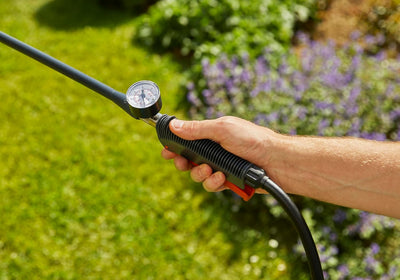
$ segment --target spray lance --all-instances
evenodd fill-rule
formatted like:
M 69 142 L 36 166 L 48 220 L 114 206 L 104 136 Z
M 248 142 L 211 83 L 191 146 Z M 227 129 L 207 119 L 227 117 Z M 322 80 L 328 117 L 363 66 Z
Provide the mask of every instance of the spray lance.
M 256 188 L 262 187 L 279 202 L 293 223 L 299 235 L 306 253 L 312 279 L 323 279 L 323 274 L 316 246 L 309 229 L 299 210 L 287 194 L 275 183 L 268 177 L 263 169 L 227 151 L 214 141 L 206 139 L 196 140 L 185 140 L 172 133 L 169 128 L 169 122 L 176 117 L 160 113 L 162 105 L 160 89 L 153 81 L 138 81 L 129 87 L 125 95 L 91 77 L 56 59 L 6 34 L 0 31 L 0 42 L 40 62 L 100 94 L 112 101 L 135 119 L 142 120 L 156 129 L 159 140 L 166 149 L 183 156 L 196 165 L 206 163 L 215 171 L 222 171 L 227 179 L 225 185 L 241 197 L 247 201 L 253 196 Z

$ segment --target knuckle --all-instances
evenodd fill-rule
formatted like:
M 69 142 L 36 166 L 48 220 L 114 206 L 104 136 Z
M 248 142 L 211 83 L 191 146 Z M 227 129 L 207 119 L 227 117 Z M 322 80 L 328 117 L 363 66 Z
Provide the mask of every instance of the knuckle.
M 199 121 L 191 121 L 188 126 L 187 129 L 188 136 L 193 139 L 196 139 L 198 134 Z
M 214 135 L 219 139 L 219 143 L 225 140 L 230 137 L 232 130 L 237 124 L 237 119 L 236 117 L 228 116 L 224 116 L 217 119 L 216 119 Z
M 219 191 L 225 181 L 225 177 L 221 172 L 217 172 L 215 173 L 204 181 L 203 183 L 203 187 L 208 191 L 213 192 Z
M 193 181 L 197 182 L 201 182 L 205 180 L 206 178 L 203 173 L 204 173 L 201 166 L 197 166 L 193 168 L 192 169 L 190 174 Z

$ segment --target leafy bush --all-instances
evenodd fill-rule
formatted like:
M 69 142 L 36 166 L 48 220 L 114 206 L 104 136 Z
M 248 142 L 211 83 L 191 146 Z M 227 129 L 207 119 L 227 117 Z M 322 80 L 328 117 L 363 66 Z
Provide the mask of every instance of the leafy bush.
M 195 118 L 212 118 L 224 115 L 234 115 L 241 116 L 285 133 L 296 134 L 313 134 L 333 136 L 354 136 L 378 140 L 400 140 L 400 79 L 398 73 L 400 69 L 400 60 L 387 59 L 384 52 L 380 52 L 373 56 L 367 56 L 358 43 L 343 48 L 337 51 L 333 43 L 324 44 L 310 41 L 306 35 L 300 35 L 299 39 L 303 45 L 299 59 L 294 53 L 282 58 L 279 67 L 275 71 L 270 64 L 272 53 L 268 50 L 254 61 L 247 56 L 220 57 L 214 64 L 203 59 L 202 68 L 203 79 L 188 84 L 188 99 L 191 105 L 190 113 Z M 400 276 L 400 245 L 398 240 L 400 225 L 397 220 L 356 210 L 347 209 L 303 198 L 298 202 L 317 242 L 326 276 L 330 279 L 348 279 L 352 277 L 369 277 L 353 279 L 394 279 Z M 277 216 L 282 216 L 282 210 L 271 197 L 265 197 L 271 213 Z
M 268 45 L 273 50 L 281 50 L 288 46 L 292 37 L 295 21 L 306 21 L 314 11 L 314 0 L 295 0 L 275 1 L 257 0 L 253 1 L 241 0 L 223 0 L 219 1 L 213 0 L 165 0 L 159 2 L 150 9 L 148 14 L 142 18 L 136 37 L 137 41 L 149 47 L 164 51 L 177 51 L 183 55 L 193 54 L 198 59 L 205 56 L 214 57 L 222 53 L 240 53 L 245 52 L 256 56 L 261 54 L 263 46 Z

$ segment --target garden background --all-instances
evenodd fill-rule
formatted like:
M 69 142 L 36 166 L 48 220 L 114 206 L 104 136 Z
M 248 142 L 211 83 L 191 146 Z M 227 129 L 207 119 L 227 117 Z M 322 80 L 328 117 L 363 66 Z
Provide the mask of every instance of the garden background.
M 160 157 L 161 146 L 152 127 L 133 119 L 107 100 L 74 82 L 1 44 L 0 56 L 0 279 L 309 279 L 308 268 L 294 229 L 274 200 L 267 196 L 257 196 L 245 204 L 229 191 L 211 195 Z M 137 80 L 154 80 L 162 90 L 163 112 L 183 118 L 209 118 L 227 114 L 236 115 L 287 133 L 362 137 L 382 141 L 400 140 L 400 88 L 398 46 L 399 1 L 323 1 L 301 0 L 265 1 L 163 0 L 159 1 L 109 0 L 2 0 L 0 4 L 0 30 L 34 46 L 122 92 Z M 400 226 L 398 220 L 295 197 L 316 239 L 327 279 L 395 279 L 400 277 Z

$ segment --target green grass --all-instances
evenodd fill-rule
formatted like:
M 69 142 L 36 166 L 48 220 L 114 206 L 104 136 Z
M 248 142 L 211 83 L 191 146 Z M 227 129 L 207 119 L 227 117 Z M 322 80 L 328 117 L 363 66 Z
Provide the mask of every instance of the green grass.
M 294 273 L 296 279 L 307 278 L 303 272 L 298 276 L 290 263 L 290 245 L 272 248 L 268 245 L 270 237 L 280 240 L 278 229 L 262 227 L 269 216 L 252 212 L 251 202 L 245 211 L 236 212 L 231 210 L 232 205 L 204 192 L 199 184 L 192 183 L 188 175 L 176 171 L 171 163 L 160 158 L 161 147 L 154 131 L 150 126 L 133 119 L 111 102 L 10 48 L 0 44 L 0 279 L 244 279 L 277 279 L 290 279 L 290 273 Z M 155 81 L 161 88 L 164 108 L 162 112 L 184 117 L 186 113 L 177 107 L 183 95 L 179 87 L 182 68 L 173 58 L 148 52 L 132 44 L 132 37 L 135 31 L 135 16 L 119 11 L 108 11 L 97 6 L 95 1 L 39 0 L 0 1 L 0 29 L 34 46 L 122 92 L 137 80 L 146 79 Z M 289 226 L 288 235 L 294 235 Z

